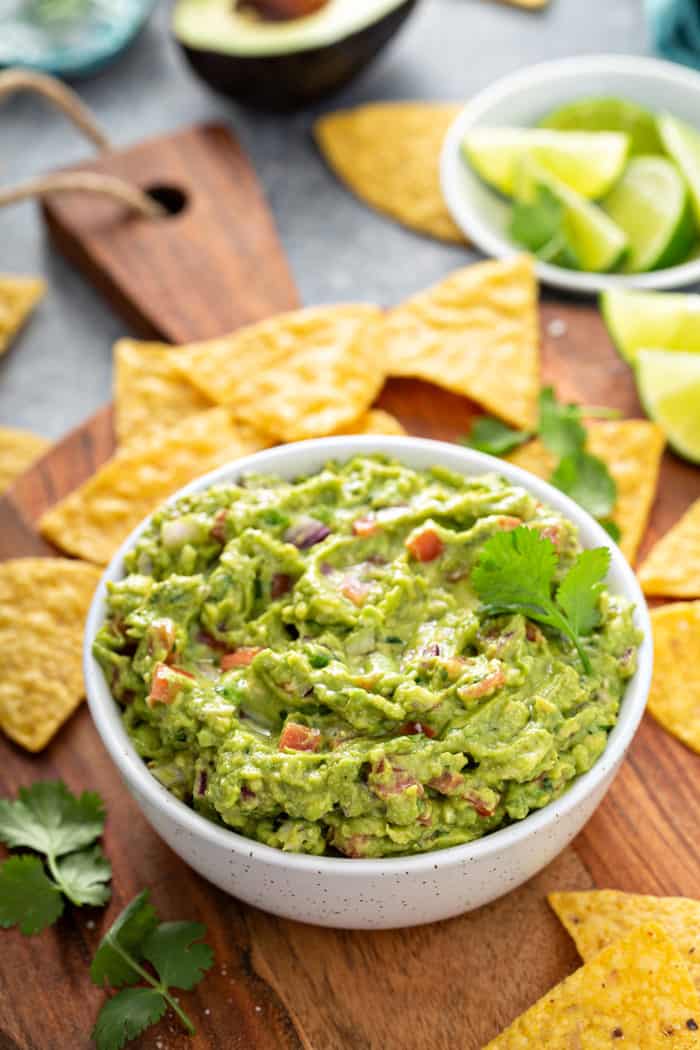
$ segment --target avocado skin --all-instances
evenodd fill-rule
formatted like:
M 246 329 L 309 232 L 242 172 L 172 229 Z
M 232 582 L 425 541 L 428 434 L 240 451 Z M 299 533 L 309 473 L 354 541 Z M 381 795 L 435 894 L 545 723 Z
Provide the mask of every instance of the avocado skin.
M 405 0 L 405 2 L 376 21 L 330 45 L 291 53 L 266 56 L 240 56 L 190 47 L 174 36 L 194 71 L 215 90 L 253 108 L 275 112 L 288 112 L 308 105 L 338 90 L 368 65 L 401 27 L 419 0 Z

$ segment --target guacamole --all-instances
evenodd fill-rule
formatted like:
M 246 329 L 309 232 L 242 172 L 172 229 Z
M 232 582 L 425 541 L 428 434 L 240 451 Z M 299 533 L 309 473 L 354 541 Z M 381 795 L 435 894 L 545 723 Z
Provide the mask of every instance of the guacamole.
M 293 481 L 257 475 L 187 497 L 159 511 L 126 559 L 124 579 L 109 586 L 108 617 L 93 647 L 138 752 L 158 781 L 204 816 L 283 851 L 377 858 L 444 848 L 474 840 L 547 804 L 597 760 L 616 721 L 626 679 L 634 673 L 638 638 L 629 604 L 604 590 L 600 597 L 600 623 L 584 641 L 591 670 L 586 674 L 576 650 L 559 634 L 518 615 L 486 616 L 469 581 L 483 543 L 496 533 L 525 523 L 555 544 L 560 575 L 570 567 L 579 550 L 574 524 L 496 474 L 467 478 L 440 467 L 421 472 L 380 456 L 363 456 Z

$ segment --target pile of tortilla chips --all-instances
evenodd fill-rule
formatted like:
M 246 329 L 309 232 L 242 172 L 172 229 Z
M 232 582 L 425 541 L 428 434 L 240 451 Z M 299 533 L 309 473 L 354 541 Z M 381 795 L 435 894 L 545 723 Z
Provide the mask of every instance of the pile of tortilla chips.
M 535 417 L 540 380 L 535 275 L 530 257 L 518 256 L 507 261 L 482 263 L 456 271 L 443 281 L 386 313 L 369 304 L 349 304 L 300 309 L 244 328 L 226 337 L 180 347 L 123 340 L 115 346 L 115 422 L 119 446 L 115 455 L 93 477 L 46 513 L 39 524 L 43 534 L 62 550 L 98 564 L 105 564 L 132 529 L 166 497 L 189 481 L 223 463 L 279 442 L 338 434 L 402 434 L 404 428 L 387 412 L 371 407 L 389 375 L 420 377 L 471 398 L 508 421 L 530 426 Z
M 700 1047 L 700 998 L 698 994 L 700 943 L 700 902 L 682 898 L 655 898 L 609 891 L 553 893 L 548 901 L 574 940 L 585 964 L 543 997 L 486 1046 L 485 1050 L 602 1050 L 626 1047 L 635 1050 L 689 1050 Z

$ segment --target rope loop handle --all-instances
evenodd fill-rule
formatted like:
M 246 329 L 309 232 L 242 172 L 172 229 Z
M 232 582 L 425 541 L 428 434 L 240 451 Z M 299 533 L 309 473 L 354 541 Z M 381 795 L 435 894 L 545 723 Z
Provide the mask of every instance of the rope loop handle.
M 66 172 L 31 178 L 20 184 L 0 190 L 0 207 L 28 199 L 40 197 L 47 193 L 85 192 L 110 196 L 144 218 L 159 218 L 167 213 L 159 203 L 138 187 L 117 177 L 88 172 Z M 73 90 L 54 77 L 23 69 L 11 69 L 0 72 L 0 101 L 20 91 L 26 90 L 42 96 L 67 117 L 99 151 L 110 149 L 109 140 L 96 123 L 90 112 Z

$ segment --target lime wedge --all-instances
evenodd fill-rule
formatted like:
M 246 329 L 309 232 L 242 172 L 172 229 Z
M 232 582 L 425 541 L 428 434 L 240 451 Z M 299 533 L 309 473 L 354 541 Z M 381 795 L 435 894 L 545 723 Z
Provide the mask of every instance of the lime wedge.
M 627 249 L 627 240 L 625 234 L 606 214 L 600 207 L 580 196 L 534 162 L 526 159 L 521 164 L 517 181 L 517 199 L 526 203 L 536 199 L 538 187 L 546 187 L 564 207 L 564 233 L 581 269 L 591 272 L 604 272 L 614 269 L 624 257 Z
M 615 133 L 562 132 L 528 128 L 474 128 L 465 138 L 463 144 L 464 155 L 482 179 L 508 196 L 513 196 L 518 167 L 524 157 L 532 159 L 574 191 L 589 199 L 603 197 L 622 174 L 627 158 L 629 141 L 626 135 Z
M 700 354 L 657 350 L 639 350 L 637 357 L 637 381 L 640 399 L 648 415 L 664 429 L 670 445 L 682 456 L 694 462 L 700 463 Z
M 665 149 L 676 162 L 687 182 L 690 192 L 693 209 L 696 220 L 700 228 L 700 132 L 690 125 L 665 113 L 658 120 L 658 126 Z
M 629 251 L 622 268 L 627 272 L 642 272 L 673 266 L 686 258 L 695 240 L 695 229 L 690 198 L 687 188 L 674 164 L 660 156 L 639 156 L 631 159 L 623 175 L 602 204 L 608 215 L 626 234 L 629 241 Z
M 627 134 L 630 140 L 630 155 L 663 153 L 664 149 L 658 132 L 655 117 L 651 112 L 629 101 L 613 97 L 581 99 L 564 105 L 549 113 L 538 122 L 541 127 L 565 131 L 572 130 L 595 132 L 619 132 Z
M 630 363 L 634 363 L 638 351 L 645 347 L 659 347 L 669 351 L 700 352 L 700 295 L 692 294 L 645 292 L 618 290 L 607 290 L 602 293 L 600 299 L 601 311 L 610 334 L 621 356 Z

